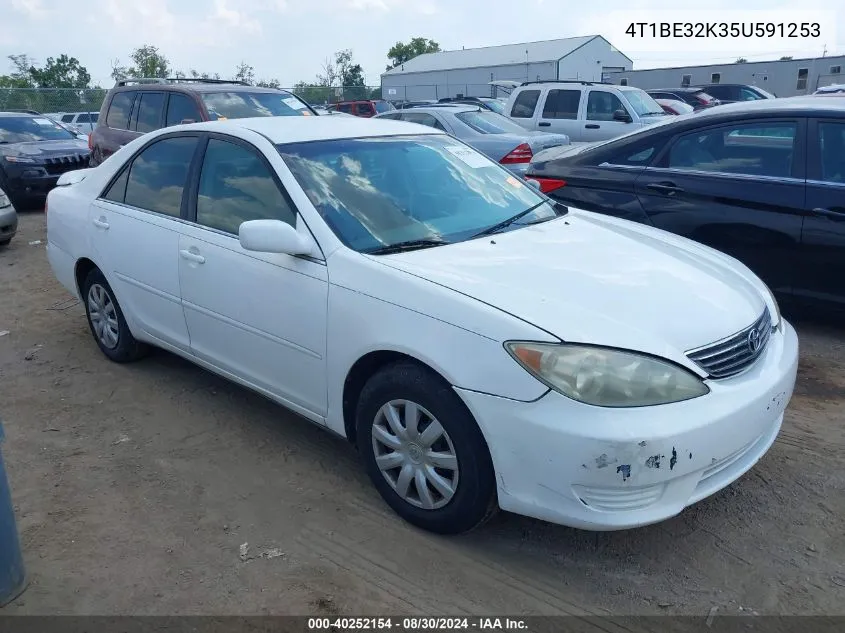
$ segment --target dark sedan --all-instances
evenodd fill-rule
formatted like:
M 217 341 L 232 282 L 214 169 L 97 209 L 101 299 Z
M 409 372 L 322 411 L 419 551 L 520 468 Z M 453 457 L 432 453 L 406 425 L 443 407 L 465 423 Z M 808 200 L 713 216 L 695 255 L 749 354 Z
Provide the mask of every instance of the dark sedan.
M 60 175 L 69 170 L 88 167 L 90 153 L 86 143 L 51 119 L 41 115 L 0 112 L 0 190 L 5 191 L 15 208 L 42 207 L 48 193 L 55 185 Z
M 781 299 L 845 308 L 845 103 L 832 103 L 840 100 L 799 97 L 729 105 L 675 118 L 609 141 L 588 146 L 571 146 L 544 151 L 535 156 L 526 174 L 552 197 L 572 206 L 651 225 L 698 241 L 738 258 L 763 278 Z
M 674 100 L 681 101 L 691 106 L 696 111 L 706 108 L 709 108 L 720 104 L 720 101 L 700 88 L 676 88 L 672 89 L 659 89 L 649 90 L 645 91 L 655 100 Z

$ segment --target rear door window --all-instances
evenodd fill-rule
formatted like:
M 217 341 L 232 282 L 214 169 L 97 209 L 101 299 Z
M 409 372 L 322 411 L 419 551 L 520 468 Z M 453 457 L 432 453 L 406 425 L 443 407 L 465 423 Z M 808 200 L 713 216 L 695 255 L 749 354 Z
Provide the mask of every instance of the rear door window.
M 180 217 L 182 198 L 197 142 L 197 137 L 176 137 L 163 139 L 148 146 L 134 158 L 130 168 L 125 194 L 125 204 L 173 217 Z
M 524 90 L 518 94 L 511 111 L 511 117 L 516 118 L 532 118 L 540 95 L 540 90 Z
M 344 113 L 348 113 L 351 114 L 352 112 L 352 104 L 339 104 L 336 109 L 340 112 Z
M 121 92 L 114 95 L 108 111 L 106 122 L 108 127 L 116 129 L 128 129 L 129 125 L 129 119 L 133 103 L 135 96 L 135 92 Z
M 546 99 L 542 115 L 544 119 L 577 119 L 580 102 L 582 94 L 580 90 L 565 90 L 553 89 L 549 91 Z
M 158 92 L 145 92 L 141 94 L 136 126 L 136 131 L 143 133 L 150 132 L 159 129 L 161 126 L 165 94 Z
M 408 122 L 415 123 L 446 131 L 445 129 L 435 117 L 429 113 L 411 112 L 407 112 L 403 114 L 402 119 Z
M 166 126 L 178 125 L 185 121 L 198 122 L 202 120 L 199 110 L 194 100 L 186 95 L 175 93 L 170 93 L 166 119 Z

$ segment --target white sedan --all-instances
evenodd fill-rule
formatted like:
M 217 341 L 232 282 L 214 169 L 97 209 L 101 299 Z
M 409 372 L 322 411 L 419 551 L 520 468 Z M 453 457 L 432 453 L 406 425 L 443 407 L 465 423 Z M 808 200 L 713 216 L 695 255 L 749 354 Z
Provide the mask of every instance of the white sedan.
M 637 224 L 558 205 L 481 154 L 436 129 L 407 123 L 340 117 L 278 117 L 185 125 L 163 129 L 131 142 L 98 168 L 67 173 L 48 197 L 48 256 L 58 281 L 84 302 L 94 340 L 107 357 L 118 362 L 137 360 L 150 345 L 168 350 L 264 395 L 357 444 L 375 488 L 398 514 L 418 526 L 444 534 L 476 527 L 497 508 L 594 531 L 627 528 L 662 521 L 736 480 L 764 455 L 779 432 L 796 377 L 798 339 L 764 283 L 736 260 L 693 242 Z

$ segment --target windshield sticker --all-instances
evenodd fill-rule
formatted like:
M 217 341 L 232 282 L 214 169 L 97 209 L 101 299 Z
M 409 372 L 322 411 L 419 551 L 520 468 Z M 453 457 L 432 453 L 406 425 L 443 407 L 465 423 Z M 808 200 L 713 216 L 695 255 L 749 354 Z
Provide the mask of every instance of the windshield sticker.
M 285 104 L 294 109 L 301 109 L 305 106 L 295 97 L 289 97 L 282 100 Z
M 515 188 L 520 188 L 523 186 L 521 182 L 514 177 L 513 176 L 509 176 L 506 180 L 506 182 Z
M 59 127 L 57 124 L 50 120 L 45 118 L 35 118 L 32 120 L 40 126 L 49 127 Z
M 462 146 L 448 146 L 444 148 L 453 155 L 458 158 L 471 167 L 475 168 L 488 167 L 490 166 L 490 161 L 483 155 L 470 148 Z

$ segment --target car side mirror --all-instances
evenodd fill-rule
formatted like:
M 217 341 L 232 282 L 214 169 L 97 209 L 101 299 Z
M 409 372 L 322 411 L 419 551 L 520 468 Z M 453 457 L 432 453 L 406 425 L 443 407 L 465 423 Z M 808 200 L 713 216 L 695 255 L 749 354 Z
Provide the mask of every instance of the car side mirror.
M 285 222 L 278 220 L 253 220 L 242 223 L 239 228 L 239 241 L 244 250 L 266 253 L 280 253 L 294 256 L 299 255 L 313 255 L 315 250 L 312 241 L 300 234 L 296 228 Z
M 632 118 L 624 109 L 620 109 L 613 112 L 613 120 L 628 123 L 632 123 Z

